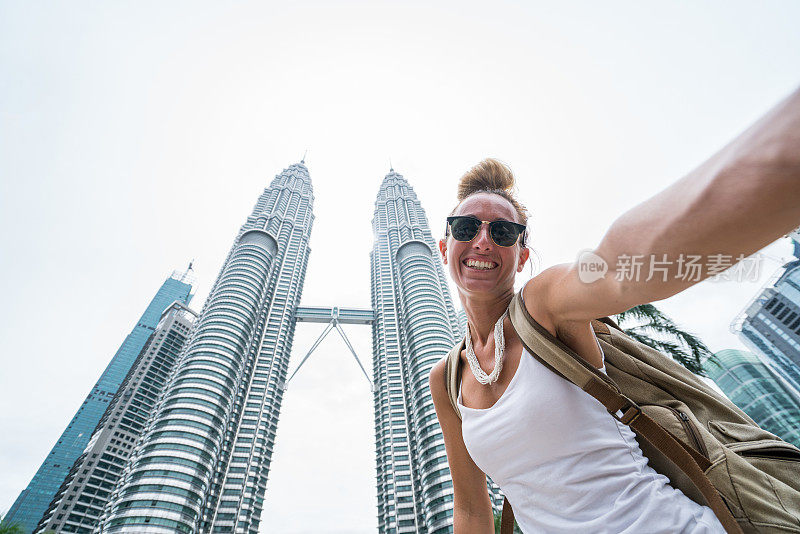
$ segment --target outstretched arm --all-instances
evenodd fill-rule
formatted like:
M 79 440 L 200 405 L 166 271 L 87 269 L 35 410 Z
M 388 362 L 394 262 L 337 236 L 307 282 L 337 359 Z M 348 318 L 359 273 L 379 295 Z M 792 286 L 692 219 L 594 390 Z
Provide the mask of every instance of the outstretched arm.
M 535 303 L 536 312 L 551 324 L 586 320 L 622 312 L 636 305 L 667 298 L 716 273 L 709 268 L 721 261 L 729 264 L 748 256 L 800 225 L 800 90 L 797 90 L 719 152 L 687 176 L 625 213 L 614 222 L 593 253 L 607 263 L 608 271 L 604 277 L 590 283 L 584 282 L 591 273 L 579 271 L 586 263 L 560 264 L 543 271 L 527 284 L 525 290 L 526 303 Z M 687 262 L 698 255 L 701 271 L 691 271 Z M 638 262 L 640 271 L 636 277 L 635 266 Z

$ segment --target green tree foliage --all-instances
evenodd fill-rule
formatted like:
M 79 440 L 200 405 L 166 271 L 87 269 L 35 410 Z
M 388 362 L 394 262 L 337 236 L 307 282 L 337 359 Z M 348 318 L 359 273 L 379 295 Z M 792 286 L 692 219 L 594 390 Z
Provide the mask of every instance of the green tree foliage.
M 641 304 L 615 316 L 618 323 L 625 331 L 627 335 L 636 340 L 652 347 L 667 355 L 695 374 L 706 376 L 703 367 L 703 362 L 706 358 L 713 361 L 714 357 L 712 352 L 699 337 L 680 328 L 665 314 L 652 304 Z
M 0 534 L 23 534 L 24 530 L 21 524 L 17 522 L 12 523 L 6 520 L 3 514 L 0 514 Z

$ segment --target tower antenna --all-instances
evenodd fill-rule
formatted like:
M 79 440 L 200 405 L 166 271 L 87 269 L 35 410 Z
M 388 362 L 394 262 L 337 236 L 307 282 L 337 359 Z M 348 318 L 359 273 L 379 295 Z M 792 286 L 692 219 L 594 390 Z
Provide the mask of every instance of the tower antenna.
M 179 281 L 183 282 L 187 282 L 189 279 L 191 275 L 190 274 L 193 268 L 194 257 L 190 262 L 185 272 L 183 272 Z
M 301 160 L 301 163 L 304 164 L 305 162 L 306 155 L 307 153 L 307 149 L 306 149 Z

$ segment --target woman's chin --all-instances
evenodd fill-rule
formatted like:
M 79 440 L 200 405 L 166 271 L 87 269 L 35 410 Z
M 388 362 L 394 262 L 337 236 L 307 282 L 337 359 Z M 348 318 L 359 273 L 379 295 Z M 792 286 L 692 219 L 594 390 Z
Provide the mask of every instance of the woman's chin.
M 496 293 L 498 284 L 496 279 L 488 279 L 462 278 L 459 285 L 461 289 L 468 293 L 477 294 L 482 293 L 487 294 Z

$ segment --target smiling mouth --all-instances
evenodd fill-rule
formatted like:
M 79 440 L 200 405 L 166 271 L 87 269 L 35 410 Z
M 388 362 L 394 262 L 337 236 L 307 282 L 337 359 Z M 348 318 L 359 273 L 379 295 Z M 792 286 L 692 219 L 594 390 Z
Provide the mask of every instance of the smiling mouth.
M 472 269 L 479 270 L 491 270 L 497 268 L 498 264 L 494 262 L 490 261 L 484 261 L 472 259 L 468 259 L 461 262 L 466 266 Z

